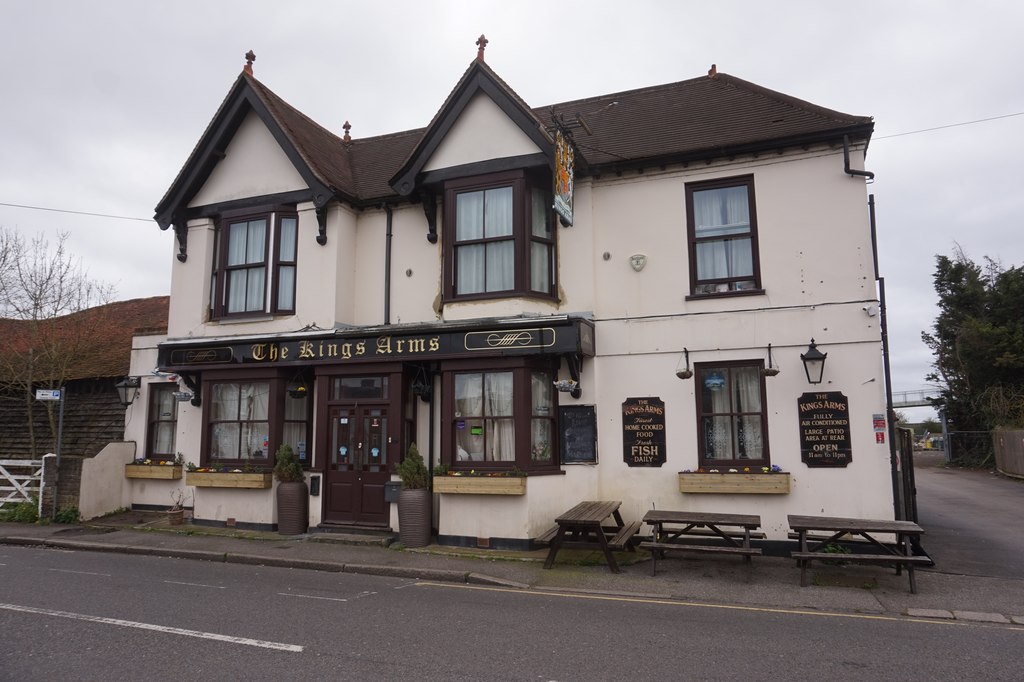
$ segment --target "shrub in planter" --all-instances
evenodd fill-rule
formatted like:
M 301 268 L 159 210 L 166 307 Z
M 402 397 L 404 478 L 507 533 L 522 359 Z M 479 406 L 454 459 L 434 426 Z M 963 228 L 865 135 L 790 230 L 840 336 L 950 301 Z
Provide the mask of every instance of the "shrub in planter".
M 399 520 L 399 538 L 401 543 L 408 547 L 422 547 L 429 544 L 431 527 L 431 499 L 429 487 L 429 473 L 415 443 L 412 443 L 406 456 L 395 468 L 402 482 L 402 489 L 399 494 L 398 508 Z
M 297 459 L 292 448 L 286 444 L 282 444 L 277 451 L 274 475 L 278 482 L 277 494 L 278 518 L 278 532 L 283 535 L 295 535 L 305 533 L 308 527 L 308 491 L 301 463 Z

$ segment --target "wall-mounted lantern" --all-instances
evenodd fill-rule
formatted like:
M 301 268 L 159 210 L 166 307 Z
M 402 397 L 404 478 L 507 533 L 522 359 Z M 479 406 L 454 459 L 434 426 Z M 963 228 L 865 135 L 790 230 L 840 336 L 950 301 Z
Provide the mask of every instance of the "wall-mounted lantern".
M 800 356 L 804 366 L 807 379 L 810 384 L 820 384 L 822 381 L 825 361 L 827 357 L 827 353 L 822 353 L 817 347 L 812 337 L 806 353 L 802 353 Z
M 125 407 L 130 406 L 134 401 L 138 393 L 138 390 L 141 385 L 141 377 L 135 376 L 127 376 L 115 384 L 121 404 Z

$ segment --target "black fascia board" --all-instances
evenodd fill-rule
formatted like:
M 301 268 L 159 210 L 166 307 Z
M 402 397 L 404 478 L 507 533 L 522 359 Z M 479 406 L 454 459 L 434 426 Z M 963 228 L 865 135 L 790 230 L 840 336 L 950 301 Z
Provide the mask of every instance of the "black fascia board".
M 635 159 L 589 164 L 584 172 L 576 171 L 581 176 L 596 176 L 646 168 L 713 160 L 719 158 L 755 154 L 820 143 L 841 143 L 844 134 L 869 140 L 874 126 L 873 122 L 839 129 L 760 141 L 732 146 L 716 147 L 687 152 L 657 156 L 646 156 Z
M 228 96 L 229 106 L 220 115 L 216 123 L 200 142 L 194 156 L 189 160 L 185 171 L 168 197 L 157 206 L 155 218 L 161 229 L 167 229 L 208 179 L 247 114 L 251 111 L 261 119 L 311 191 L 313 200 L 317 207 L 323 207 L 334 195 L 333 190 L 317 178 L 251 86 L 242 77 Z
M 188 208 L 184 211 L 184 215 L 187 220 L 216 217 L 225 213 L 253 208 L 271 206 L 285 206 L 313 200 L 312 190 L 306 189 L 226 201 Z
M 416 177 L 444 139 L 474 95 L 482 91 L 536 144 L 549 159 L 549 163 L 553 163 L 554 155 L 553 144 L 543 135 L 532 116 L 527 115 L 517 103 L 482 70 L 477 70 L 463 85 L 456 97 L 449 103 L 446 110 L 436 124 L 429 129 L 413 155 L 393 177 L 389 184 L 399 195 L 407 196 L 416 190 Z

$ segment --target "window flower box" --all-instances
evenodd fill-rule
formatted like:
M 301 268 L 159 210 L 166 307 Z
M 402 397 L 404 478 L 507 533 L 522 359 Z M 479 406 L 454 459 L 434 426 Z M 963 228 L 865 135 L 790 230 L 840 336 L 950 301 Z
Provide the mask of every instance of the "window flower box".
M 215 471 L 187 471 L 186 476 L 186 484 L 197 487 L 248 489 L 268 489 L 272 487 L 273 481 L 273 472 L 252 472 L 230 471 L 225 472 Z
M 134 463 L 130 464 L 125 464 L 125 478 L 146 479 L 179 480 L 182 476 L 182 466 L 171 463 L 166 464 L 156 463 L 144 464 L 146 463 Z
M 727 473 L 682 472 L 678 474 L 680 493 L 743 494 L 790 494 L 790 474 L 785 472 L 767 473 Z
M 526 484 L 527 478 L 523 476 L 484 476 L 462 475 L 433 476 L 433 489 L 434 493 L 449 494 L 513 495 L 524 495 L 526 491 Z

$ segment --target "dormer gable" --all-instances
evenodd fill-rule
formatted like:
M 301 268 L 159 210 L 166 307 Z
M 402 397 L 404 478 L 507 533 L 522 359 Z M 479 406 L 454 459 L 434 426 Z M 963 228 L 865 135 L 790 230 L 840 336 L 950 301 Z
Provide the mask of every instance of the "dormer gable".
M 248 140 L 266 140 L 269 135 L 293 170 L 292 177 L 284 180 L 284 184 L 299 185 L 299 189 L 265 196 L 271 202 L 311 201 L 318 210 L 318 218 L 331 198 L 349 199 L 354 196 L 352 171 L 346 142 L 299 112 L 253 77 L 250 62 L 238 77 L 194 149 L 156 209 L 155 219 L 162 230 L 174 226 L 179 246 L 178 260 L 184 262 L 187 257 L 187 220 L 204 215 L 202 190 L 227 159 L 228 150 L 240 130 Z M 261 124 L 265 132 L 257 130 Z
M 496 125 L 500 134 L 489 138 L 488 151 L 478 150 L 477 158 L 509 167 L 551 166 L 554 158 L 553 142 L 543 123 L 512 89 L 485 63 L 480 55 L 469 67 L 424 132 L 419 142 L 389 184 L 399 195 L 410 196 L 426 181 L 446 179 L 445 169 L 458 164 L 458 175 L 467 175 L 489 169 L 473 168 L 482 161 L 475 161 L 462 143 L 488 134 L 474 124 Z M 493 151 L 504 155 L 496 158 Z

